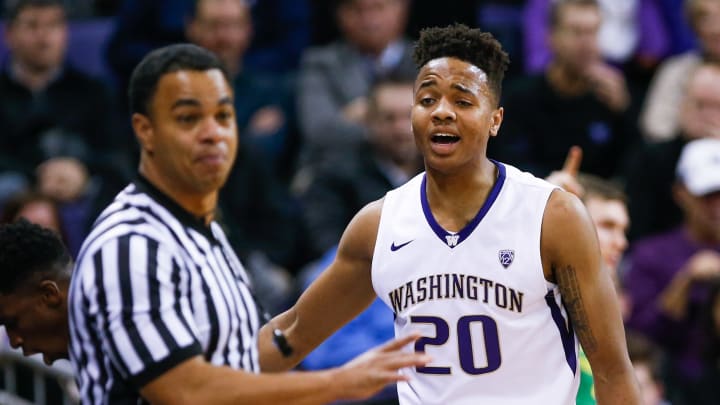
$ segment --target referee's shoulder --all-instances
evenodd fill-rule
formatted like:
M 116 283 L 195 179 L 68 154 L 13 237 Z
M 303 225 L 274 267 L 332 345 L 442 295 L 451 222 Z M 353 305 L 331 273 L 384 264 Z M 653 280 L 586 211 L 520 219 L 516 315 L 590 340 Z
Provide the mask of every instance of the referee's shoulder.
M 117 206 L 110 205 L 98 218 L 84 242 L 78 257 L 78 262 L 93 256 L 99 251 L 108 246 L 130 238 L 144 239 L 156 243 L 162 244 L 175 242 L 166 224 L 159 220 L 149 212 L 141 207 L 131 205 Z

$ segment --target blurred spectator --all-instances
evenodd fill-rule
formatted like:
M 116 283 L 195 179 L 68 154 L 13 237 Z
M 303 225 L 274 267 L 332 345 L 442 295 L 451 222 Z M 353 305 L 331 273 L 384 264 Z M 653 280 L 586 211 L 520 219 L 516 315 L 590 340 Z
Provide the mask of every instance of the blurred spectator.
M 152 50 L 168 44 L 186 41 L 185 28 L 187 18 L 194 13 L 195 0 L 125 0 L 119 10 L 116 19 L 116 29 L 108 45 L 106 54 L 108 62 L 118 79 L 118 88 L 125 89 L 132 70 L 143 57 Z M 252 17 L 257 35 L 246 56 L 248 67 L 279 72 L 292 71 L 297 67 L 301 52 L 309 43 L 309 14 L 307 0 L 246 0 L 252 8 Z
M 67 24 L 61 3 L 56 0 L 19 0 L 9 9 L 5 35 L 11 54 L 0 72 L 0 121 L 4 125 L 0 138 L 0 158 L 3 170 L 20 174 L 29 179 L 37 175 L 40 183 L 59 181 L 58 191 L 69 199 L 76 198 L 82 189 L 76 185 L 87 183 L 89 176 L 99 175 L 108 181 L 126 175 L 129 170 L 126 151 L 127 143 L 113 130 L 116 126 L 112 95 L 104 85 L 80 72 L 64 62 L 67 48 Z
M 51 230 L 61 237 L 63 243 L 67 246 L 69 241 L 66 225 L 60 215 L 59 209 L 54 201 L 48 197 L 34 192 L 27 191 L 18 193 L 10 197 L 2 208 L 2 212 L 0 215 L 0 224 L 12 223 L 22 218 L 30 222 Z M 78 248 L 83 240 L 75 240 L 74 243 Z
M 720 382 L 720 282 L 716 282 L 710 294 L 709 304 L 705 309 L 703 316 L 707 339 L 704 343 L 703 347 L 705 356 L 704 372 L 705 380 L 699 389 L 706 391 L 709 398 L 713 398 L 713 403 L 720 403 L 720 390 L 718 389 Z
M 416 70 L 411 54 L 411 43 L 402 36 L 406 27 L 409 0 L 338 0 L 335 11 L 343 38 L 327 46 L 311 48 L 303 55 L 300 72 L 297 103 L 299 124 L 304 141 L 303 163 L 315 164 L 330 154 L 346 152 L 349 145 L 359 142 L 363 138 L 365 117 L 367 112 L 367 96 L 372 82 L 381 77 L 391 75 L 406 76 L 413 79 Z
M 602 61 L 597 44 L 601 18 L 597 3 L 593 0 L 561 0 L 553 3 L 550 15 L 550 43 L 554 53 L 554 58 L 545 72 L 516 81 L 508 90 L 502 104 L 506 109 L 501 136 L 491 141 L 488 148 L 501 160 L 509 161 L 544 178 L 563 158 L 572 145 L 579 145 L 583 151 L 583 171 L 606 178 L 621 173 L 626 153 L 637 137 L 630 108 L 631 97 L 622 73 Z
M 194 11 L 187 21 L 186 34 L 190 41 L 215 53 L 225 65 L 233 79 L 234 101 L 240 137 L 243 144 L 253 145 L 257 149 L 262 150 L 269 159 L 273 170 L 277 168 L 289 172 L 292 167 L 280 167 L 280 164 L 292 166 L 292 148 L 296 142 L 297 132 L 295 128 L 293 105 L 293 85 L 290 79 L 283 75 L 256 71 L 244 65 L 244 57 L 250 45 L 253 34 L 253 28 L 249 5 L 245 0 L 197 0 Z
M 43 195 L 31 192 L 23 192 L 10 197 L 2 208 L 2 213 L 0 216 L 0 223 L 4 224 L 14 222 L 20 218 L 24 218 L 30 222 L 51 230 L 55 232 L 59 235 L 64 235 L 64 229 L 59 212 L 53 200 Z
M 577 179 L 584 191 L 582 200 L 595 226 L 597 232 L 601 256 L 605 268 L 609 270 L 619 292 L 624 318 L 627 318 L 629 308 L 623 297 L 619 283 L 619 277 L 620 263 L 629 244 L 626 235 L 630 222 L 627 206 L 627 197 L 619 184 L 588 174 L 580 174 Z
M 720 138 L 720 65 L 704 64 L 689 73 L 683 102 L 678 105 L 679 127 L 678 135 L 667 141 L 647 144 L 632 158 L 628 170 L 626 189 L 629 195 L 631 223 L 630 240 L 668 230 L 681 222 L 682 215 L 680 209 L 673 200 L 671 189 L 675 176 L 675 167 L 682 148 L 688 140 L 702 138 Z
M 251 146 L 239 143 L 236 159 L 228 179 L 220 193 L 218 222 L 223 225 L 229 240 L 240 258 L 255 279 L 257 295 L 273 314 L 286 307 L 291 285 L 290 275 L 310 260 L 309 253 L 306 247 L 306 233 L 302 231 L 297 203 L 290 196 L 286 188 L 281 185 L 262 159 L 262 153 L 255 150 Z
M 670 42 L 662 12 L 656 0 L 597 0 L 602 19 L 597 38 L 600 53 L 604 59 L 616 65 L 626 67 L 627 72 L 635 70 L 652 68 L 669 52 Z M 548 22 L 548 17 L 552 12 L 554 0 L 527 0 L 524 18 L 525 36 L 525 59 L 527 71 L 532 73 L 542 71 L 551 60 L 554 49 L 548 48 L 547 37 L 552 34 L 552 28 Z M 576 3 L 587 3 L 587 1 L 581 0 Z
M 662 370 L 663 370 L 663 354 L 660 348 L 655 345 L 645 337 L 636 333 L 628 333 L 626 337 L 627 339 L 628 353 L 637 379 L 639 384 L 642 398 L 642 405 L 671 405 L 665 400 Z
M 626 278 L 626 285 L 633 304 L 628 327 L 646 335 L 666 351 L 669 360 L 667 386 L 669 399 L 674 405 L 718 403 L 718 380 L 714 384 L 707 384 L 705 344 L 708 338 L 702 315 L 709 304 L 711 285 L 720 282 L 720 139 L 700 139 L 689 142 L 683 149 L 677 167 L 677 182 L 674 188 L 674 195 L 684 214 L 684 221 L 681 227 L 654 237 L 643 239 L 635 243 L 631 256 L 631 265 Z
M 660 66 L 650 86 L 640 118 L 640 125 L 644 136 L 650 141 L 656 141 L 667 140 L 678 135 L 679 125 L 679 111 L 685 92 L 688 78 L 693 70 L 703 62 L 708 62 L 720 64 L 720 0 L 687 0 L 685 4 L 686 15 L 699 41 L 699 49 L 687 52 L 669 59 Z
M 413 81 L 386 79 L 378 82 L 372 88 L 368 97 L 368 112 L 366 120 L 368 131 L 366 140 L 353 146 L 347 153 L 325 161 L 314 172 L 308 189 L 302 193 L 303 213 L 314 255 L 320 255 L 338 243 L 345 228 L 357 211 L 370 202 L 382 197 L 386 192 L 403 184 L 421 170 L 421 162 L 412 132 L 410 118 L 413 95 Z

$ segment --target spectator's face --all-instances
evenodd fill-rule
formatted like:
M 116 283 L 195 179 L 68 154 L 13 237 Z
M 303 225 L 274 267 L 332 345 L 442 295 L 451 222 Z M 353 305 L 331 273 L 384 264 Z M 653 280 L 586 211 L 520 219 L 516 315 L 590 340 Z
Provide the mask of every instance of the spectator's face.
M 663 398 L 663 390 L 661 384 L 653 378 L 650 368 L 646 363 L 639 362 L 633 365 L 634 372 L 639 385 L 642 399 L 642 405 L 661 405 Z
M 361 50 L 373 54 L 381 52 L 388 44 L 402 36 L 405 28 L 407 17 L 407 0 L 353 0 L 340 5 L 338 9 L 338 19 L 340 28 L 347 41 L 353 44 Z
M 675 197 L 685 213 L 686 221 L 694 232 L 709 240 L 720 240 L 720 191 L 713 192 L 702 196 L 693 196 L 683 185 L 675 189 Z
M 54 231 L 58 234 L 61 234 L 61 228 L 56 208 L 52 202 L 44 200 L 36 200 L 29 203 L 22 207 L 18 213 L 16 219 L 24 218 L 30 222 Z
M 620 261 L 628 245 L 626 234 L 629 224 L 629 217 L 625 203 L 619 200 L 609 200 L 599 197 L 589 196 L 585 202 L 586 207 L 593 221 L 597 231 L 601 254 L 604 263 L 612 272 L 616 272 Z
M 53 281 L 43 280 L 38 284 L 26 285 L 9 294 L 0 294 L 0 325 L 4 325 L 11 346 L 15 348 L 22 348 L 24 355 L 28 356 L 38 353 L 43 354 L 44 361 L 49 365 L 54 361 L 61 358 L 67 358 L 68 333 L 67 318 L 66 293 L 61 290 L 59 285 Z
M 35 7 L 30 6 L 22 9 L 14 22 L 7 27 L 6 38 L 14 59 L 26 68 L 34 71 L 41 72 L 57 68 L 63 63 L 67 44 L 67 26 L 64 12 L 62 8 L 57 6 Z
M 697 70 L 690 80 L 688 86 L 685 101 L 682 106 L 680 121 L 680 126 L 683 131 L 683 135 L 690 139 L 705 138 L 711 137 L 720 139 L 720 68 L 716 68 L 704 66 Z
M 442 173 L 449 173 L 459 170 L 469 169 L 475 171 L 486 162 L 486 150 L 489 137 L 496 135 L 502 121 L 503 109 L 497 107 L 496 95 L 490 89 L 486 73 L 476 66 L 455 58 L 442 57 L 430 61 L 421 68 L 415 83 L 415 92 L 411 120 L 416 143 L 425 160 L 426 166 Z
M 693 23 L 701 46 L 706 53 L 715 61 L 720 61 L 720 1 L 714 0 L 705 0 L 697 3 L 693 18 Z
M 598 34 L 601 23 L 601 16 L 597 7 L 584 5 L 566 5 L 559 10 L 557 25 L 550 34 L 550 42 L 556 62 L 562 65 L 578 74 L 584 74 L 585 70 L 600 59 L 600 54 L 598 44 Z
M 233 67 L 239 63 L 250 44 L 252 33 L 252 26 L 249 8 L 243 0 L 203 0 L 198 2 L 195 18 L 188 24 L 187 34 L 190 41 L 213 52 L 228 66 Z
M 382 86 L 375 91 L 369 112 L 368 123 L 370 140 L 380 154 L 398 164 L 405 164 L 418 160 L 419 155 L 413 137 L 410 118 L 412 107 L 413 91 L 412 84 L 388 84 Z
M 149 117 L 139 114 L 133 114 L 133 126 L 143 148 L 141 164 L 143 172 L 150 180 L 181 195 L 203 195 L 216 192 L 224 183 L 235 159 L 237 146 L 237 131 L 231 90 L 227 81 L 219 69 L 202 71 L 183 70 L 165 74 L 160 79 L 149 109 Z

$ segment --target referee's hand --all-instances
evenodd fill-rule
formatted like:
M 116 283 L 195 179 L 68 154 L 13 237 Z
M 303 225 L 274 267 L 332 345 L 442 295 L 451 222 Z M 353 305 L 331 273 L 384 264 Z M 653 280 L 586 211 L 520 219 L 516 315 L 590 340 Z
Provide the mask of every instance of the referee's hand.
M 413 352 L 402 351 L 403 347 L 419 339 L 420 334 L 412 334 L 391 341 L 368 351 L 335 370 L 334 380 L 337 388 L 343 391 L 345 399 L 355 400 L 368 398 L 381 390 L 388 384 L 408 380 L 408 376 L 398 373 L 400 369 L 407 367 L 423 366 L 432 360 L 429 355 L 419 352 Z

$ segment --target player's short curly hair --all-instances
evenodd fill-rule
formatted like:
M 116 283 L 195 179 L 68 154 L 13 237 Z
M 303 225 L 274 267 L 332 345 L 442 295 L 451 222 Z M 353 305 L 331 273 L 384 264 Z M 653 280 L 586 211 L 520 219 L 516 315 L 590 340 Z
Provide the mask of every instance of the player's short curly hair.
M 502 48 L 501 44 L 489 33 L 476 28 L 471 28 L 462 24 L 456 24 L 445 27 L 434 27 L 423 29 L 420 33 L 420 37 L 416 45 L 413 57 L 419 69 L 433 59 L 444 57 L 453 57 L 474 65 L 483 70 L 488 78 L 488 83 L 499 100 L 501 92 L 504 74 L 508 67 L 510 62 L 509 56 Z
M 70 255 L 58 236 L 52 231 L 20 218 L 17 222 L 0 225 L 0 293 L 5 294 L 11 293 L 21 286 L 27 281 L 38 276 L 47 276 L 57 279 L 69 276 L 69 265 L 71 261 Z

